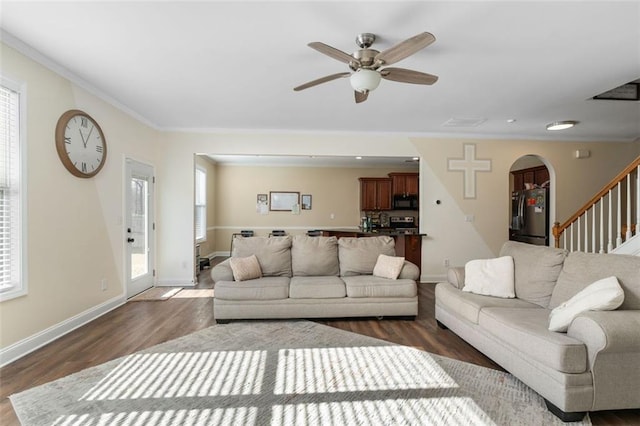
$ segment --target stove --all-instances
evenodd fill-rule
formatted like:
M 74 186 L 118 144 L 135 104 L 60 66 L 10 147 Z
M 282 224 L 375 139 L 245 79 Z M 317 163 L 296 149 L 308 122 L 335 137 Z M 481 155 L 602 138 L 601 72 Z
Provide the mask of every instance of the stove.
M 417 228 L 416 223 L 415 217 L 411 216 L 391 216 L 389 219 L 389 223 L 391 228 L 400 229 L 398 230 L 409 228 Z

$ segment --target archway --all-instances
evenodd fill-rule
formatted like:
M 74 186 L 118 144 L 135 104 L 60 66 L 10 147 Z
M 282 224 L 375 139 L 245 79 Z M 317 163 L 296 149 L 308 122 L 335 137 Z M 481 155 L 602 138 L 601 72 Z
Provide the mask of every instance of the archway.
M 556 219 L 555 210 L 555 171 L 548 161 L 543 157 L 533 154 L 529 154 L 516 159 L 510 168 L 509 179 L 509 187 L 511 195 L 510 212 L 509 239 L 539 245 L 553 245 L 552 228 Z

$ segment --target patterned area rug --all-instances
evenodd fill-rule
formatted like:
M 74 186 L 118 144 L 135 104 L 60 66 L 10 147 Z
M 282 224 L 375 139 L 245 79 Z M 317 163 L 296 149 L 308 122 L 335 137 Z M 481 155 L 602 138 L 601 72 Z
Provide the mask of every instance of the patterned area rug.
M 9 397 L 23 425 L 97 425 L 106 424 L 133 425 L 212 425 L 216 424 L 267 425 L 551 425 L 563 423 L 546 410 L 542 398 L 509 374 L 438 356 L 409 347 L 401 346 L 307 321 L 268 321 L 264 322 L 237 322 L 212 327 L 74 374 Z M 591 424 L 587 416 L 584 422 L 575 424 Z

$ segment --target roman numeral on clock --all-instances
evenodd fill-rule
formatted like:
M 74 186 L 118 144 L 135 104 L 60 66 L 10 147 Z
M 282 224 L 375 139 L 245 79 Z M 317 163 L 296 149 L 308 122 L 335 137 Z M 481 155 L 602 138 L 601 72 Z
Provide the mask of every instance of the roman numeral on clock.
M 96 145 L 96 151 L 100 153 L 104 152 L 103 151 L 103 147 L 100 145 Z
M 82 162 L 81 165 L 81 171 L 84 173 L 88 172 L 87 171 L 87 166 L 86 162 Z

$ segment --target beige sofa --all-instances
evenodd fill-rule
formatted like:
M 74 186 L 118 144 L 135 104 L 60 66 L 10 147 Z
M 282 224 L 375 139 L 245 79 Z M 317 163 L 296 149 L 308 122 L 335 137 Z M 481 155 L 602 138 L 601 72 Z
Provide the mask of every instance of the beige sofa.
M 298 235 L 282 237 L 238 237 L 234 240 L 232 258 L 246 258 L 252 255 L 257 257 L 262 274 L 262 278 L 236 282 L 230 264 L 231 258 L 211 268 L 211 276 L 215 283 L 214 292 L 214 317 L 219 324 L 235 319 L 369 317 L 416 317 L 418 310 L 417 285 L 420 270 L 412 263 L 405 260 L 397 280 L 372 275 L 379 255 L 395 256 L 394 240 L 389 236 L 358 238 L 315 237 Z
M 510 242 L 506 242 L 499 256 L 512 256 L 515 269 L 515 298 L 506 299 L 475 294 L 461 291 L 465 283 L 464 268 L 451 268 L 447 283 L 438 283 L 436 287 L 436 318 L 440 326 L 451 330 L 517 377 L 545 398 L 548 408 L 564 421 L 578 421 L 589 411 L 640 408 L 640 257 L 610 254 L 590 254 Z M 624 302 L 616 311 L 587 311 L 573 320 L 565 334 L 548 330 L 550 312 L 593 282 L 611 276 L 616 276 L 624 292 Z

